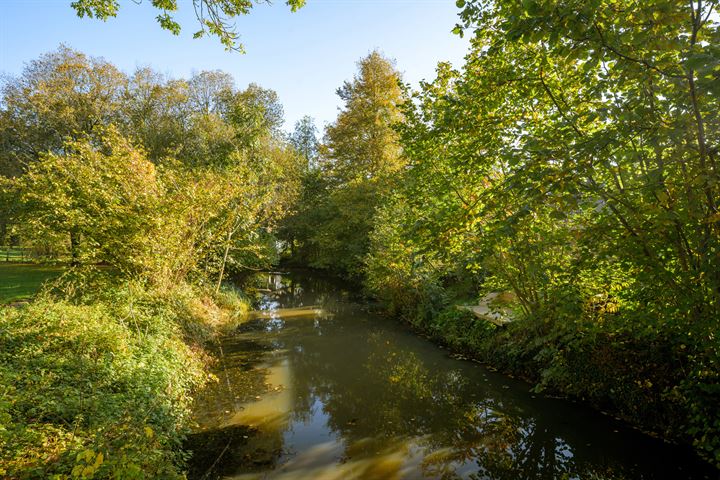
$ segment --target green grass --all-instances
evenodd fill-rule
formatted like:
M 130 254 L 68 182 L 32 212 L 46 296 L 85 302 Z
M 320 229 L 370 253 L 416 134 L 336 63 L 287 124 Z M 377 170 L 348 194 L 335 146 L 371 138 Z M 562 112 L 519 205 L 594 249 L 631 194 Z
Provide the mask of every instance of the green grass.
M 20 247 L 16 247 L 0 246 L 0 262 L 24 262 L 31 258 L 29 249 Z
M 33 296 L 40 288 L 45 281 L 51 279 L 55 278 L 63 272 L 65 267 L 59 266 L 35 265 L 27 264 L 0 263 L 0 304 L 27 299 Z

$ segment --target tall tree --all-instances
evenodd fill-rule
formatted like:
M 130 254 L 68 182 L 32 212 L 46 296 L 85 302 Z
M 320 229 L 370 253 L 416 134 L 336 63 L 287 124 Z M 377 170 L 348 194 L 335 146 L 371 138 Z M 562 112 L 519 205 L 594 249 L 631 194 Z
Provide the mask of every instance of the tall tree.
M 403 118 L 400 109 L 403 99 L 400 76 L 392 61 L 374 51 L 358 62 L 358 73 L 353 80 L 347 82 L 336 92 L 344 102 L 344 107 L 333 124 L 327 127 L 321 151 L 320 163 L 329 193 L 320 209 L 320 221 L 310 242 L 317 256 L 312 262 L 316 266 L 335 269 L 354 275 L 360 274 L 369 243 L 368 236 L 371 229 L 375 212 L 382 199 L 390 190 L 404 163 L 395 126 Z
M 229 73 L 218 70 L 212 71 L 202 71 L 193 75 L 188 83 L 189 104 L 191 108 L 195 113 L 208 115 L 210 114 L 223 115 L 227 110 L 227 103 L 236 90 L 233 77 Z
M 281 128 L 284 122 L 284 110 L 277 94 L 274 90 L 264 88 L 252 82 L 246 89 L 238 92 L 233 97 L 227 113 L 227 120 L 234 125 L 238 132 L 238 136 L 242 138 L 245 147 L 250 148 L 267 135 L 278 140 L 281 136 Z
M 317 138 L 318 131 L 313 118 L 309 116 L 305 116 L 297 121 L 294 127 L 294 130 L 290 136 L 290 142 L 293 146 L 306 160 L 309 168 L 315 167 L 317 161 L 319 150 L 319 142 Z
M 403 101 L 400 75 L 392 62 L 377 51 L 373 51 L 369 55 L 358 62 L 358 73 L 353 80 L 347 81 L 336 92 L 345 105 L 335 122 L 326 129 L 323 147 L 323 156 L 328 173 L 339 184 L 347 184 L 357 180 L 385 178 L 396 173 L 403 165 L 397 134 L 392 126 L 401 121 L 402 117 L 399 107 Z
M 301 161 L 300 180 L 298 200 L 292 210 L 282 220 L 278 236 L 285 241 L 291 256 L 291 261 L 306 266 L 317 253 L 313 248 L 313 236 L 317 233 L 316 229 L 321 221 L 321 215 L 327 194 L 327 183 L 318 165 L 319 145 L 317 137 L 317 129 L 313 119 L 309 116 L 305 116 L 296 122 L 294 131 L 290 134 L 289 141 Z
M 683 367 L 656 392 L 656 397 L 682 399 L 671 407 L 685 412 L 682 428 L 703 449 L 720 461 L 717 402 L 719 344 L 716 335 L 720 313 L 720 171 L 718 167 L 720 31 L 716 15 L 717 1 L 649 1 L 461 0 L 463 27 L 473 32 L 472 47 L 461 73 L 442 68 L 435 83 L 425 84 L 409 106 L 401 143 L 410 163 L 402 188 L 378 215 L 369 262 L 372 289 L 380 293 L 395 288 L 395 300 L 412 310 L 420 299 L 441 291 L 455 268 L 477 273 L 481 291 L 513 290 L 526 327 L 536 318 L 572 332 L 585 330 L 612 338 L 620 332 L 645 345 L 655 342 L 682 359 Z M 563 352 L 550 365 L 562 372 Z M 628 402 L 609 393 L 610 401 Z M 406 294 L 419 289 L 424 295 Z
M 182 150 L 189 137 L 188 130 L 193 112 L 190 100 L 190 89 L 187 81 L 171 79 L 149 68 L 139 68 L 130 76 L 123 100 L 123 109 L 125 134 L 135 139 L 147 149 L 149 159 L 157 163 L 165 157 L 174 156 Z

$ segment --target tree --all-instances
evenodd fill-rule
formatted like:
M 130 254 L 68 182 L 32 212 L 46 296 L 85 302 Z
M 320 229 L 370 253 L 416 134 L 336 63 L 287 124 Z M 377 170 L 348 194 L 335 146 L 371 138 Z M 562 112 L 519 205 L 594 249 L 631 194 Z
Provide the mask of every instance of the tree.
M 164 158 L 176 156 L 190 140 L 189 129 L 193 112 L 190 100 L 190 88 L 187 81 L 171 79 L 149 68 L 139 68 L 130 76 L 122 101 L 123 125 L 124 134 L 135 139 L 144 146 L 151 161 L 158 163 Z
M 263 3 L 262 0 L 193 0 L 193 5 L 196 17 L 200 25 L 200 29 L 194 33 L 194 38 L 200 38 L 206 35 L 216 36 L 227 49 L 244 52 L 244 47 L 239 41 L 239 36 L 232 21 L 239 16 L 249 14 L 253 6 L 257 3 Z M 70 4 L 79 17 L 95 18 L 104 21 L 117 15 L 119 8 L 119 0 L 75 0 Z M 181 26 L 173 16 L 178 10 L 178 0 L 152 0 L 151 4 L 161 12 L 156 18 L 161 27 L 175 35 L 180 34 Z M 286 0 L 286 4 L 290 7 L 293 12 L 305 5 L 305 0 Z
M 12 177 L 20 175 L 48 151 L 60 154 L 67 139 L 80 139 L 94 131 L 97 126 L 120 120 L 120 105 L 126 82 L 125 76 L 112 65 L 99 58 L 91 58 L 62 45 L 58 50 L 44 55 L 28 64 L 20 76 L 4 78 L 0 106 L 0 176 Z M 15 199 L 10 197 L 5 199 L 0 198 L 0 210 L 3 214 L 0 218 L 0 231 L 6 233 L 9 228 L 9 221 L 17 207 Z
M 233 97 L 228 108 L 227 119 L 237 130 L 237 137 L 245 148 L 252 148 L 265 137 L 271 137 L 279 140 L 281 136 L 281 128 L 284 122 L 284 110 L 275 91 L 262 87 L 252 82 L 245 90 L 237 92 Z
M 203 115 L 215 114 L 221 116 L 227 112 L 228 104 L 230 98 L 236 90 L 233 77 L 229 73 L 218 70 L 212 71 L 204 71 L 194 74 L 188 82 L 188 100 L 190 109 L 195 113 Z
M 391 189 L 395 177 L 403 167 L 404 163 L 394 125 L 403 120 L 400 107 L 403 101 L 399 75 L 392 62 L 384 57 L 376 50 L 358 63 L 358 74 L 352 81 L 348 81 L 336 92 L 345 104 L 336 121 L 326 129 L 324 142 L 320 150 L 320 164 L 329 194 L 319 206 L 320 222 L 308 244 L 315 244 L 312 248 L 318 255 L 312 262 L 315 266 L 335 269 L 354 275 L 359 275 L 369 243 L 368 237 L 376 209 L 382 199 Z
M 162 193 L 154 165 L 145 158 L 143 151 L 133 146 L 118 134 L 117 129 L 111 128 L 102 131 L 98 136 L 100 143 L 88 140 L 66 141 L 60 153 L 46 153 L 30 165 L 26 173 L 12 181 L 6 180 L 6 187 L 12 192 L 20 206 L 17 213 L 16 224 L 22 236 L 32 241 L 54 244 L 56 249 L 70 251 L 74 264 L 87 263 L 108 263 L 126 274 L 136 274 L 142 271 L 149 256 L 147 240 L 154 230 L 155 216 Z
M 531 172 L 547 187 L 524 198 L 536 204 L 576 189 L 575 198 L 602 205 L 588 230 L 598 234 L 601 243 L 623 245 L 619 250 L 611 246 L 612 252 L 642 271 L 643 282 L 651 282 L 659 292 L 682 291 L 681 296 L 665 297 L 660 293 L 652 299 L 664 317 L 674 310 L 695 319 L 717 317 L 720 298 L 720 258 L 713 250 L 719 248 L 720 228 L 717 200 L 720 195 L 716 154 L 708 139 L 720 126 L 717 113 L 719 84 L 716 73 L 718 28 L 711 14 L 718 2 L 683 3 L 660 1 L 649 4 L 632 3 L 625 8 L 611 2 L 572 6 L 563 13 L 552 8 L 555 2 L 527 2 L 521 6 L 500 2 L 492 8 L 470 1 L 463 14 L 467 21 L 481 24 L 483 43 L 496 42 L 485 57 L 496 62 L 501 54 L 515 58 L 514 75 L 525 82 L 525 92 L 541 103 L 543 123 L 533 121 L 521 136 L 526 154 L 513 177 Z M 498 33 L 491 33 L 501 19 L 510 19 Z M 648 302 L 636 297 L 632 302 Z
M 189 277 L 221 279 L 227 267 L 269 265 L 276 253 L 272 230 L 296 196 L 304 161 L 280 134 L 283 112 L 276 93 L 253 84 L 238 92 L 230 75 L 219 71 L 197 73 L 189 81 L 170 79 L 148 68 L 139 69 L 128 79 L 108 63 L 62 48 L 31 63 L 21 77 L 6 83 L 0 120 L 0 136 L 7 147 L 0 155 L 8 164 L 0 193 L 1 229 L 19 237 L 24 244 L 39 247 L 61 259 L 70 257 L 75 264 L 109 263 L 123 273 L 142 276 L 158 284 L 184 281 Z
M 318 131 L 313 118 L 309 116 L 305 116 L 296 122 L 293 133 L 290 136 L 290 143 L 307 161 L 308 168 L 315 168 L 317 162 L 319 151 L 319 142 L 317 138 Z
M 344 101 L 344 106 L 336 121 L 326 129 L 323 147 L 323 157 L 328 174 L 339 184 L 347 184 L 357 180 L 387 178 L 401 169 L 403 165 L 397 134 L 392 127 L 403 119 L 399 108 L 403 101 L 399 74 L 391 61 L 382 56 L 377 50 L 358 62 L 358 75 L 351 81 L 347 81 L 337 91 L 337 95 Z
M 120 122 L 122 98 L 128 79 L 111 64 L 99 58 L 92 58 L 62 45 L 59 49 L 30 62 L 19 77 L 7 79 L 2 88 L 2 108 L 0 112 L 0 165 L 3 169 L 0 173 L 7 176 L 17 175 L 23 172 L 31 162 L 35 161 L 45 152 L 61 153 L 66 139 L 79 139 L 92 133 L 96 127 Z
M 377 216 L 368 263 L 371 289 L 376 292 L 392 287 L 410 316 L 419 299 L 437 291 L 447 299 L 454 284 L 450 275 L 459 267 L 477 276 L 476 294 L 497 290 L 512 290 L 517 298 L 518 332 L 538 342 L 569 332 L 574 342 L 581 338 L 631 338 L 650 352 L 656 344 L 673 353 L 661 360 L 673 375 L 659 374 L 667 384 L 657 388 L 655 401 L 672 403 L 668 408 L 685 412 L 675 429 L 693 437 L 697 446 L 720 460 L 716 413 L 719 347 L 715 334 L 720 316 L 720 226 L 718 208 L 720 178 L 716 140 L 720 127 L 719 34 L 715 1 L 679 2 L 663 0 L 644 2 L 531 0 L 521 2 L 472 0 L 459 2 L 463 24 L 457 28 L 472 31 L 472 48 L 460 73 L 441 66 L 436 82 L 424 84 L 407 105 L 400 143 L 409 165 L 392 202 L 387 202 Z M 561 349 L 546 351 L 549 377 L 576 374 L 568 365 L 577 354 L 590 372 L 593 353 Z M 613 390 L 606 376 L 607 388 L 589 387 L 580 394 Z M 626 386 L 639 374 L 628 365 Z M 674 371 L 671 357 L 685 365 Z
M 278 236 L 286 242 L 292 261 L 302 265 L 307 265 L 317 255 L 312 246 L 312 237 L 317 233 L 315 229 L 320 225 L 323 212 L 323 207 L 327 194 L 327 182 L 318 166 L 319 144 L 317 137 L 317 129 L 312 118 L 305 116 L 296 122 L 294 132 L 290 135 L 289 140 L 299 159 L 299 191 L 297 201 L 293 207 L 283 218 L 280 225 Z

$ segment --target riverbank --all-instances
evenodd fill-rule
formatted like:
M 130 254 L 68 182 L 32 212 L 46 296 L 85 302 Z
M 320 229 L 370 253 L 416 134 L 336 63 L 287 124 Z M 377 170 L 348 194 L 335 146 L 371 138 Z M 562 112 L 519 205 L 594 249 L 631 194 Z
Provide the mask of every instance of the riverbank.
M 223 381 L 210 385 L 196 400 L 196 416 L 200 428 L 190 448 L 196 453 L 190 463 L 189 478 L 362 479 L 383 478 L 584 478 L 661 480 L 666 478 L 694 480 L 716 478 L 711 468 L 695 457 L 689 449 L 665 444 L 582 405 L 531 393 L 527 384 L 449 354 L 405 326 L 375 312 L 375 307 L 357 296 L 358 288 L 322 275 L 294 271 L 287 274 L 262 275 L 256 304 L 260 314 L 217 342 L 221 358 L 214 372 Z
M 499 327 L 451 304 L 434 313 L 418 310 L 406 310 L 399 316 L 421 334 L 451 350 L 455 356 L 476 360 L 502 373 L 527 381 L 536 392 L 581 402 L 605 414 L 625 422 L 644 433 L 672 443 L 689 445 L 706 461 L 720 468 L 720 413 L 717 408 L 719 369 L 713 350 L 707 347 L 707 338 L 692 338 L 693 332 L 655 331 L 631 327 L 621 318 L 611 317 L 602 324 L 580 317 L 570 319 L 566 316 L 548 314 L 539 318 L 527 318 Z
M 234 291 L 222 291 L 218 294 L 187 284 L 176 285 L 170 290 L 159 291 L 138 282 L 99 278 L 83 279 L 79 287 L 66 280 L 62 290 L 42 292 L 26 306 L 0 308 L 0 451 L 0 478 L 24 479 L 111 478 L 182 478 L 186 454 L 181 450 L 182 441 L 189 430 L 192 395 L 213 378 L 207 369 L 212 360 L 203 345 L 226 326 L 240 321 L 248 311 L 248 304 Z

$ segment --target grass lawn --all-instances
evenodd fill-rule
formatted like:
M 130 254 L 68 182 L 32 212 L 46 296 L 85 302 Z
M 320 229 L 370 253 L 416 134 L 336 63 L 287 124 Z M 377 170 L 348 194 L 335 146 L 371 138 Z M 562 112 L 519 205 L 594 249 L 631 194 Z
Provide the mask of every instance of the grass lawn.
M 30 256 L 30 249 L 25 249 L 21 247 L 16 247 L 0 246 L 0 261 L 13 262 L 25 262 Z
M 31 297 L 40 288 L 44 281 L 57 277 L 64 271 L 65 267 L 27 264 L 5 263 L 0 263 L 0 304 L 26 299 Z

